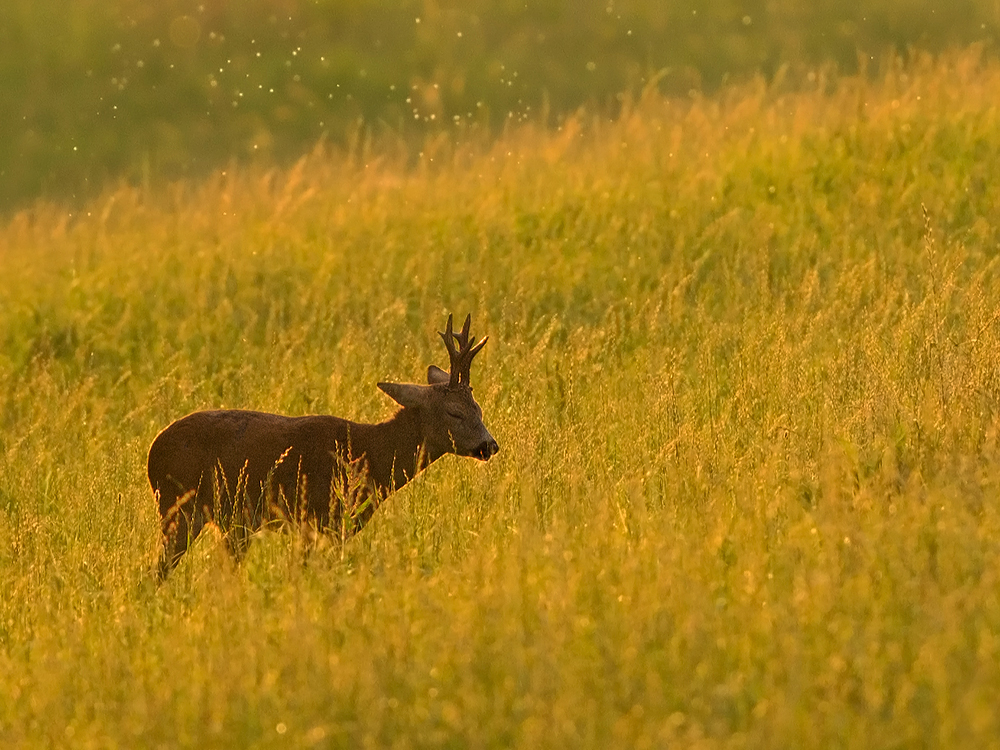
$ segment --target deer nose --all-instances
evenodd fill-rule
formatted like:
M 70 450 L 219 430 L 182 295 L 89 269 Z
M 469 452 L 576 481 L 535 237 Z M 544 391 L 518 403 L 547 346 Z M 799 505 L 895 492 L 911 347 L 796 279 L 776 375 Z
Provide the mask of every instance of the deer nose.
M 499 452 L 499 446 L 495 439 L 491 437 L 478 446 L 475 452 L 475 456 L 485 461 L 488 460 L 492 456 Z

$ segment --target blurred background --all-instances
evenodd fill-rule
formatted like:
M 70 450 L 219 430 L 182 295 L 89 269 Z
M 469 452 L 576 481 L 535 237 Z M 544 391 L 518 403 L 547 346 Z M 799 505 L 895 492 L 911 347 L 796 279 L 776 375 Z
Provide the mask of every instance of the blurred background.
M 382 140 L 416 144 L 432 134 L 494 134 L 525 120 L 553 124 L 582 106 L 611 118 L 626 99 L 654 86 L 667 95 L 687 96 L 757 75 L 790 79 L 821 66 L 874 73 L 892 56 L 978 44 L 992 52 L 1000 25 L 1000 3 L 995 0 L 812 0 L 572 0 L 2 0 L 0 16 L 0 211 L 5 213 L 39 197 L 72 202 L 85 200 L 113 180 L 148 182 L 201 174 L 232 161 L 283 164 L 322 143 L 353 148 Z

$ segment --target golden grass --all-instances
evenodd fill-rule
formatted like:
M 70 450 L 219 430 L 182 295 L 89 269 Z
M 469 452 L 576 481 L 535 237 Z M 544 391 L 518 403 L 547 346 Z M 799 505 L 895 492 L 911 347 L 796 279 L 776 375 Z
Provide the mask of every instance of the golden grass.
M 1000 733 L 1000 507 L 997 243 L 1000 67 L 967 52 L 944 60 L 915 59 L 878 82 L 820 74 L 810 81 L 739 87 L 710 99 L 637 101 L 614 124 L 579 116 L 555 133 L 519 128 L 495 144 L 428 142 L 414 165 L 391 153 L 313 153 L 288 172 L 229 172 L 153 195 L 122 186 L 71 218 L 57 206 L 36 205 L 0 229 L 0 534 L 0 745 L 89 747 L 764 746 L 989 746 Z M 377 420 L 392 413 L 375 380 L 415 379 L 443 354 L 436 333 L 449 311 L 473 313 L 474 333 L 492 337 L 473 371 L 475 391 L 502 452 L 486 466 L 448 457 L 383 506 L 370 527 L 341 551 L 331 545 L 302 568 L 293 538 L 265 534 L 237 570 L 209 534 L 160 590 L 151 583 L 158 520 L 144 476 L 145 450 L 159 427 L 197 407 L 240 407 Z

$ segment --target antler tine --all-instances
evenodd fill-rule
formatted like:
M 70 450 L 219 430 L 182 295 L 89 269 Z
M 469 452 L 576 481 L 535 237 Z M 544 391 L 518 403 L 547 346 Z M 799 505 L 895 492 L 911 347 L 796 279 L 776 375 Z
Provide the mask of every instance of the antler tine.
M 453 332 L 453 316 L 449 314 L 447 326 L 445 332 L 438 332 L 444 342 L 450 358 L 450 376 L 449 387 L 457 386 L 460 382 L 461 363 L 460 358 L 460 352 L 456 350 L 453 339 L 456 338 Z
M 471 314 L 468 314 L 463 326 L 463 328 L 460 334 L 453 334 L 454 337 L 458 342 L 460 346 L 460 350 L 464 352 L 469 348 L 469 334 L 471 322 Z
M 440 333 L 448 351 L 451 363 L 449 387 L 455 387 L 461 385 L 469 385 L 471 363 L 476 354 L 481 350 L 488 340 L 488 336 L 476 343 L 474 338 L 470 339 L 471 313 L 466 318 L 461 333 L 454 333 L 453 324 L 453 316 L 449 315 L 448 324 L 445 332 Z M 459 343 L 456 350 L 455 342 Z
M 450 355 L 454 350 L 454 345 L 451 340 L 454 338 L 453 327 L 453 317 L 450 313 L 449 316 L 445 332 L 439 332 L 439 334 L 442 338 Z
M 477 344 L 469 349 L 468 356 L 468 361 L 470 365 L 472 360 L 475 356 L 484 346 L 488 340 L 489 336 L 486 336 Z

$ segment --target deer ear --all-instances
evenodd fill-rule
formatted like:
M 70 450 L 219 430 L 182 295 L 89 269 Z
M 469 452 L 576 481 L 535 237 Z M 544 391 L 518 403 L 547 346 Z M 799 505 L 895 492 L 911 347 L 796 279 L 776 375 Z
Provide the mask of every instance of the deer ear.
M 430 365 L 428 368 L 427 379 L 429 385 L 446 384 L 450 382 L 450 374 L 444 371 L 440 368 L 434 365 Z
M 423 405 L 426 401 L 426 397 L 429 387 L 421 385 L 406 383 L 394 383 L 380 382 L 376 385 L 391 398 L 403 407 L 418 407 Z

